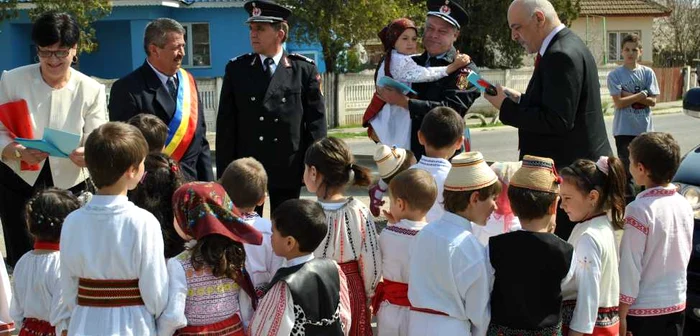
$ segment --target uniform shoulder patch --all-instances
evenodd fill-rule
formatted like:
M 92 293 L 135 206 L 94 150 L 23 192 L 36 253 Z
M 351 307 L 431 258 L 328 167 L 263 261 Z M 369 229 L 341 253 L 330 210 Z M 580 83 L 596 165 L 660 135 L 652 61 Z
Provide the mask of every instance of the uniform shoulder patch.
M 255 55 L 252 53 L 245 53 L 247 54 L 243 54 L 230 59 L 229 61 L 232 62 L 236 62 L 234 61 L 250 58 L 248 57 Z
M 300 54 L 294 53 L 289 54 L 289 55 L 291 58 L 303 60 L 312 64 L 315 64 L 315 61 L 312 59 L 307 57 Z

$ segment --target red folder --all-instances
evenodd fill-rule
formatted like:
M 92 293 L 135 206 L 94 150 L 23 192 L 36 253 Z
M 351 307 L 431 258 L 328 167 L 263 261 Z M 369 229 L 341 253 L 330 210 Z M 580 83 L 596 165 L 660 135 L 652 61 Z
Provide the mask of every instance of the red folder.
M 34 137 L 31 119 L 29 113 L 28 106 L 25 100 L 19 100 L 0 105 L 0 121 L 9 132 L 11 137 L 14 138 L 19 137 L 29 139 L 33 139 Z M 38 164 L 31 165 L 23 161 L 21 164 L 21 170 L 38 171 L 40 168 Z

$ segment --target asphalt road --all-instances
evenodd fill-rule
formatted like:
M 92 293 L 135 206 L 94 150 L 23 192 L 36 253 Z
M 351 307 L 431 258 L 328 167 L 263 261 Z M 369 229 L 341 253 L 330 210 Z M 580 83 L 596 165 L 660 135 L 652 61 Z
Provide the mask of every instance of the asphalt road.
M 517 144 L 517 129 L 509 126 L 474 129 L 471 132 L 473 150 L 481 151 L 487 161 L 517 161 L 518 157 Z M 671 133 L 680 145 L 681 153 L 685 154 L 700 143 L 700 119 L 693 118 L 680 113 L 653 116 L 655 130 Z M 358 158 L 359 163 L 373 167 L 371 159 L 375 146 L 370 140 L 363 139 L 352 139 L 347 141 L 353 152 Z M 612 117 L 606 117 L 606 127 L 610 143 L 615 152 L 615 147 L 612 135 Z

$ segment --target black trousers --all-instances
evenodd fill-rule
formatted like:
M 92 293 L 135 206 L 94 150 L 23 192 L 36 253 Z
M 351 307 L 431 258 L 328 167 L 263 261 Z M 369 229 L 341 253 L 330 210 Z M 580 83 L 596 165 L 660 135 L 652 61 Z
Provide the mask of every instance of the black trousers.
M 278 206 L 285 201 L 291 199 L 297 199 L 300 197 L 301 187 L 293 188 L 278 188 L 268 187 L 268 192 L 270 200 L 270 216 Z M 262 206 L 258 206 L 255 210 L 261 217 L 263 216 L 264 204 Z
M 629 168 L 630 164 L 628 147 L 631 142 L 637 137 L 635 136 L 624 135 L 614 136 L 617 152 L 617 156 L 622 162 L 625 169 L 626 176 L 627 182 L 625 189 L 625 199 L 627 204 L 633 201 L 636 195 L 635 193 L 634 182 L 632 178 L 631 174 L 629 174 Z
M 627 316 L 627 335 L 636 336 L 682 336 L 683 334 L 685 316 L 684 312 L 677 312 L 677 313 L 655 316 L 647 316 L 643 317 L 631 316 Z
M 7 264 L 13 268 L 22 255 L 32 249 L 33 239 L 28 231 L 25 219 L 25 206 L 27 201 L 37 192 L 54 185 L 51 173 L 50 165 L 47 161 L 44 165 L 33 187 L 28 184 L 11 169 L 4 164 L 0 163 L 0 219 L 2 223 L 5 244 L 7 252 Z M 69 189 L 71 192 L 78 193 L 85 189 L 85 183 L 83 182 Z

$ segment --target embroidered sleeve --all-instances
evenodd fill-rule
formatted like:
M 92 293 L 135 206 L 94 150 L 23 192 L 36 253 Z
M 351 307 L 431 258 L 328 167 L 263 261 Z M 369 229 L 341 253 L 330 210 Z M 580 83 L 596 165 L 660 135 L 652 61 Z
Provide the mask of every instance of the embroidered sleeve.
M 244 330 L 247 329 L 254 311 L 252 305 L 253 300 L 244 290 L 240 289 L 238 292 L 239 307 L 241 320 L 243 325 Z
M 342 327 L 344 335 L 347 336 L 349 335 L 351 324 L 351 308 L 346 276 L 339 266 L 336 265 L 338 269 L 340 280 L 340 320 Z
M 294 307 L 294 303 L 290 292 L 285 282 L 277 282 L 263 297 L 259 303 L 257 310 L 254 313 L 248 328 L 248 336 L 287 336 L 291 334 L 295 322 Z
M 417 65 L 413 60 L 411 56 L 403 55 L 397 53 L 393 53 L 391 63 L 391 73 L 393 78 L 399 81 L 404 82 L 411 83 L 432 82 L 447 76 L 446 66 L 438 67 L 425 67 Z
M 167 264 L 169 282 L 168 295 L 168 301 L 164 311 L 157 319 L 158 336 L 168 336 L 172 335 L 179 329 L 187 326 L 187 320 L 185 314 L 185 308 L 187 293 L 187 282 L 185 270 L 180 263 L 177 258 L 171 258 Z
M 4 262 L 0 257 L 0 325 L 0 333 L 5 332 L 10 332 L 15 330 L 15 326 L 10 316 L 9 310 L 12 299 L 12 295 L 9 278 Z
M 367 299 L 370 300 L 378 283 L 381 278 L 382 270 L 382 260 L 379 242 L 375 224 L 368 210 L 364 205 L 354 210 L 359 221 L 362 245 L 359 260 L 359 266 L 364 283 Z
M 643 271 L 642 261 L 649 232 L 649 227 L 644 212 L 633 205 L 635 204 L 631 204 L 626 208 L 625 215 L 625 221 L 624 232 L 620 246 L 620 263 L 619 267 L 620 285 L 620 302 L 632 305 L 638 295 L 642 271 Z
M 156 317 L 160 316 L 167 304 L 168 300 L 168 270 L 163 256 L 164 244 L 158 220 L 151 214 L 147 213 L 146 223 L 142 227 L 141 247 L 139 274 L 139 287 L 146 309 Z
M 463 303 L 466 318 L 471 322 L 471 335 L 486 335 L 491 316 L 489 304 L 492 286 L 490 266 L 490 262 L 485 248 L 474 238 L 474 242 L 479 247 L 469 253 L 475 253 L 467 258 L 475 261 L 455 269 L 452 265 L 454 274 L 455 284 L 458 289 L 460 297 L 455 299 Z
M 593 239 L 588 235 L 583 235 L 575 246 L 576 254 L 574 262 L 576 265 L 575 276 L 578 283 L 578 292 L 576 300 L 576 305 L 569 328 L 580 333 L 587 334 L 592 333 L 596 322 L 599 305 L 600 282 L 601 276 L 601 251 Z
M 61 276 L 60 269 L 60 257 L 57 257 L 55 262 L 49 270 L 53 273 L 51 276 L 51 282 L 49 285 L 52 305 L 49 318 L 50 323 L 55 326 L 56 334 L 60 335 L 64 330 L 68 331 L 68 324 L 70 317 L 71 311 L 68 310 L 66 305 L 62 298 L 62 290 L 60 280 Z

